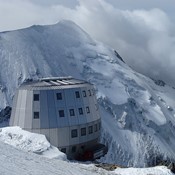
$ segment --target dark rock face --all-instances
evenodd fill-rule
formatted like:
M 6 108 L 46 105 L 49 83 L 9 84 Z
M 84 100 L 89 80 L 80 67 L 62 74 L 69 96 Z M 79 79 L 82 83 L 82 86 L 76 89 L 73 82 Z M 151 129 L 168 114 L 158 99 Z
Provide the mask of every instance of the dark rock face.
M 159 86 L 165 86 L 167 84 L 162 80 L 154 80 L 155 84 Z
M 175 173 L 175 162 L 170 160 L 164 160 L 160 162 L 158 162 L 160 163 L 156 165 L 161 165 L 166 166 L 169 170 L 170 168 L 171 172 Z
M 118 59 L 119 59 L 123 62 L 125 63 L 123 59 L 118 53 L 115 49 L 114 52 Z
M 0 123 L 7 122 L 10 118 L 11 112 L 11 108 L 12 107 L 8 106 L 6 108 L 0 111 Z

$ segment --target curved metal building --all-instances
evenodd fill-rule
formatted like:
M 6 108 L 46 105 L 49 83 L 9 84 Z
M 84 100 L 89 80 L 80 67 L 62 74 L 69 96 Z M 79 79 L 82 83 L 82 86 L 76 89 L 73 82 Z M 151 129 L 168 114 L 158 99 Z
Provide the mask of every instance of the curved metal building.
M 93 85 L 87 82 L 69 77 L 58 78 L 45 78 L 38 81 L 33 81 L 25 83 L 19 88 L 14 98 L 12 112 L 10 122 L 10 126 L 19 126 L 24 129 L 32 132 L 44 134 L 51 144 L 57 147 L 68 155 L 68 158 L 73 158 L 82 151 L 96 144 L 98 141 L 100 134 L 100 129 L 101 121 L 98 109 L 98 106 Z

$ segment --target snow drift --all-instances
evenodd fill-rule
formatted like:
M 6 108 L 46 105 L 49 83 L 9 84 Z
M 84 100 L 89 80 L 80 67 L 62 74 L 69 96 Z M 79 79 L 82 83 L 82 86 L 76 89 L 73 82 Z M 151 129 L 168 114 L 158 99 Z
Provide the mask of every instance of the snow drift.
M 32 133 L 25 131 L 18 127 L 5 127 L 0 129 L 0 141 L 6 143 L 24 151 L 28 152 L 32 152 L 43 156 L 49 158 L 56 158 L 62 160 L 67 160 L 66 155 L 58 150 L 57 148 L 51 145 L 50 144 L 47 140 L 45 136 L 40 134 Z
M 167 85 L 160 86 L 152 80 L 136 72 L 125 64 L 117 52 L 105 45 L 94 40 L 86 33 L 75 24 L 69 21 L 62 21 L 57 24 L 48 26 L 34 26 L 20 30 L 0 33 L 0 109 L 2 110 L 6 107 L 12 105 L 12 101 L 15 91 L 23 82 L 43 77 L 54 76 L 71 76 L 89 81 L 95 85 L 100 106 L 101 111 L 103 131 L 101 141 L 107 144 L 109 148 L 109 152 L 101 161 L 120 164 L 126 166 L 137 166 L 141 167 L 156 164 L 164 159 L 169 160 L 175 160 L 175 154 L 174 150 L 175 144 L 175 119 L 174 115 L 175 103 L 175 90 Z

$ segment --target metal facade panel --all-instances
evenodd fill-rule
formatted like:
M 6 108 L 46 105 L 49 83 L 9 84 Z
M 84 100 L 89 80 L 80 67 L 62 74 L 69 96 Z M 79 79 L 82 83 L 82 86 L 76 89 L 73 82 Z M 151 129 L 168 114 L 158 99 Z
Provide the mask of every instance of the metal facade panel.
M 83 124 L 87 123 L 86 107 L 87 105 L 88 107 L 88 102 L 89 102 L 87 98 L 87 88 L 85 87 L 81 87 L 80 90 L 81 95 L 81 99 L 80 104 L 78 101 L 77 106 L 77 108 L 82 108 L 83 110 L 83 115 L 79 115 L 78 113 L 79 117 L 79 124 Z M 86 92 L 86 96 L 84 96 L 83 92 L 85 91 Z
M 41 129 L 44 129 L 49 128 L 49 124 L 48 111 L 48 105 L 47 96 L 47 92 L 46 90 L 42 90 L 41 92 L 40 90 L 40 125 Z
M 15 117 L 13 125 L 15 126 L 19 126 L 19 122 L 18 124 L 20 113 L 21 101 L 22 95 L 22 91 L 20 90 L 18 94 L 16 106 L 16 110 Z
M 93 128 L 93 133 L 91 134 L 88 133 L 87 137 L 87 141 L 90 141 L 95 139 L 99 137 L 96 136 L 96 134 L 94 134 L 94 128 L 95 122 L 91 122 L 90 124 L 89 122 L 87 127 L 92 126 Z
M 84 119 L 87 119 L 85 117 L 83 118 L 82 115 L 79 114 L 79 108 L 82 108 L 83 112 L 83 116 L 85 111 L 84 108 L 83 104 L 82 106 L 83 102 L 83 97 L 81 91 L 82 91 L 81 88 L 78 88 L 74 89 L 73 95 L 74 93 L 75 108 L 76 115 L 77 119 L 77 123 L 74 124 L 77 125 L 82 124 L 82 121 L 84 123 L 86 122 L 81 120 Z M 79 96 L 80 94 L 79 98 L 76 98 L 76 92 L 79 92 Z
M 90 113 L 87 113 L 87 121 L 89 122 L 94 121 L 94 118 L 93 109 L 95 105 L 93 99 L 92 91 L 90 90 L 94 87 L 92 86 L 87 86 L 87 93 L 88 105 L 90 109 Z M 90 92 L 91 95 L 89 95 L 89 90 Z
M 35 101 L 33 100 L 33 111 L 36 112 L 34 111 L 39 112 L 40 110 L 40 99 L 39 101 Z M 40 97 L 40 91 L 36 90 L 38 91 L 34 90 L 36 91 L 33 91 L 33 95 L 35 94 L 39 94 Z M 33 98 L 33 96 L 31 97 Z
M 68 127 L 69 125 L 68 112 L 66 107 L 64 108 L 58 108 L 57 113 L 57 117 L 58 127 Z M 64 113 L 65 117 L 59 117 L 59 110 L 64 110 Z
M 64 90 L 60 89 L 61 90 L 55 90 L 54 92 L 54 96 L 56 108 L 60 108 L 58 107 L 63 108 L 65 107 L 65 99 Z M 57 100 L 57 93 L 61 93 L 62 95 L 62 100 Z
M 25 128 L 26 131 L 32 132 L 32 130 L 31 129 Z
M 57 125 L 57 116 L 55 107 L 55 103 L 54 96 L 55 94 L 53 90 L 48 90 L 50 91 L 47 91 L 48 110 L 49 124 L 49 128 L 55 128 L 59 127 Z
M 65 91 L 63 90 L 55 90 L 55 95 L 54 95 L 56 108 L 57 120 L 57 126 L 60 127 L 65 127 L 69 126 L 68 115 L 67 109 L 66 106 L 66 100 L 65 96 L 66 90 Z M 62 95 L 62 100 L 57 100 L 57 93 L 61 93 Z M 64 117 L 60 117 L 59 114 L 59 110 L 64 110 Z
M 66 106 L 74 106 L 75 101 L 74 100 L 74 89 L 68 89 L 64 90 L 65 94 Z
M 68 109 L 68 116 L 69 124 L 70 126 L 79 125 L 78 114 L 76 108 L 76 106 L 68 106 L 67 111 Z M 73 109 L 74 109 L 74 112 L 75 116 L 70 116 L 70 110 Z
M 87 128 L 88 124 L 83 124 L 85 125 L 80 125 L 79 130 L 79 143 L 82 143 L 87 142 L 88 128 L 88 126 Z M 82 136 L 81 135 L 81 128 L 86 128 L 86 135 Z
M 34 97 L 33 99 L 34 94 L 39 94 L 40 97 L 40 91 L 33 91 L 32 99 L 33 103 L 33 107 L 32 120 L 32 128 L 35 129 L 39 129 L 40 127 L 40 117 L 41 119 L 40 110 L 40 98 L 39 101 L 34 101 Z M 34 119 L 34 112 L 39 112 L 39 119 Z
M 79 133 L 80 129 L 80 126 L 71 126 L 70 129 L 70 136 L 69 134 L 70 145 L 79 144 L 80 131 Z M 71 131 L 75 129 L 77 129 L 78 133 L 78 136 L 74 138 L 71 137 Z
M 33 112 L 33 91 L 27 91 L 26 105 L 25 109 L 26 107 L 25 116 L 25 121 L 24 128 L 31 129 L 32 127 Z
M 100 136 L 100 129 L 99 131 L 98 126 L 100 121 L 98 120 L 94 122 L 94 136 L 95 138 L 99 138 Z M 95 133 L 95 124 L 97 124 L 97 131 Z
M 45 135 L 47 140 L 50 142 L 50 133 L 49 129 L 40 129 L 40 134 L 41 134 Z
M 18 96 L 19 91 L 17 89 L 16 93 L 13 98 L 13 102 L 12 107 L 13 105 L 12 112 L 10 118 L 10 120 L 9 125 L 12 126 L 13 126 L 16 115 L 16 108 Z
M 32 128 L 35 129 L 40 129 L 40 119 L 33 119 L 32 122 Z
M 56 128 L 54 129 L 50 129 L 50 143 L 54 146 L 58 147 L 58 129 Z
M 64 127 L 66 128 L 58 128 L 58 146 L 60 147 L 69 146 L 70 144 L 69 137 L 70 139 L 70 131 L 69 127 Z
M 78 115 L 77 112 L 76 108 L 75 95 L 75 89 L 69 89 L 65 90 L 65 96 L 67 109 L 68 115 L 68 119 L 70 126 L 74 125 L 78 125 L 79 123 L 77 115 Z M 73 109 L 75 114 L 75 116 L 70 116 L 70 110 Z
M 32 129 L 31 132 L 35 133 L 40 134 L 40 129 Z
M 91 110 L 90 104 L 89 101 L 89 96 L 87 96 L 87 97 L 83 99 L 84 104 L 84 108 L 86 119 L 88 123 L 92 121 Z M 89 107 L 90 111 L 90 113 L 87 113 L 87 112 L 86 108 Z
M 87 119 L 86 114 L 82 114 L 84 115 L 79 115 L 78 118 L 79 124 L 86 124 L 87 123 Z M 83 108 L 83 112 L 85 112 L 85 108 Z
M 22 90 L 21 93 L 21 103 L 20 108 L 19 119 L 18 123 L 21 128 L 24 128 L 25 116 L 26 105 L 27 95 L 27 90 Z

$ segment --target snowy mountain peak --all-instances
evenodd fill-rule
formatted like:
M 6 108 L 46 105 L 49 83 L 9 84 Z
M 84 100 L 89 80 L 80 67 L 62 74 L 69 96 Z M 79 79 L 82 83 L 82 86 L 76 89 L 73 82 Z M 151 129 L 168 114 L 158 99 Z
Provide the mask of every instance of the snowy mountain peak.
M 97 94 L 99 101 L 101 111 L 103 131 L 101 141 L 109 145 L 109 153 L 101 160 L 128 166 L 139 166 L 152 165 L 162 159 L 175 159 L 175 154 L 174 150 L 175 144 L 175 133 L 174 135 L 175 123 L 174 113 L 175 105 L 175 90 L 167 86 L 158 86 L 150 79 L 136 72 L 126 65 L 120 55 L 112 49 L 94 40 L 85 32 L 72 22 L 68 21 L 62 21 L 54 25 L 44 26 L 34 26 L 24 29 L 8 32 L 0 33 L 0 108 L 2 111 L 6 107 L 12 105 L 12 99 L 17 88 L 25 81 L 32 79 L 37 79 L 42 77 L 63 76 L 70 76 L 89 81 L 96 86 Z

